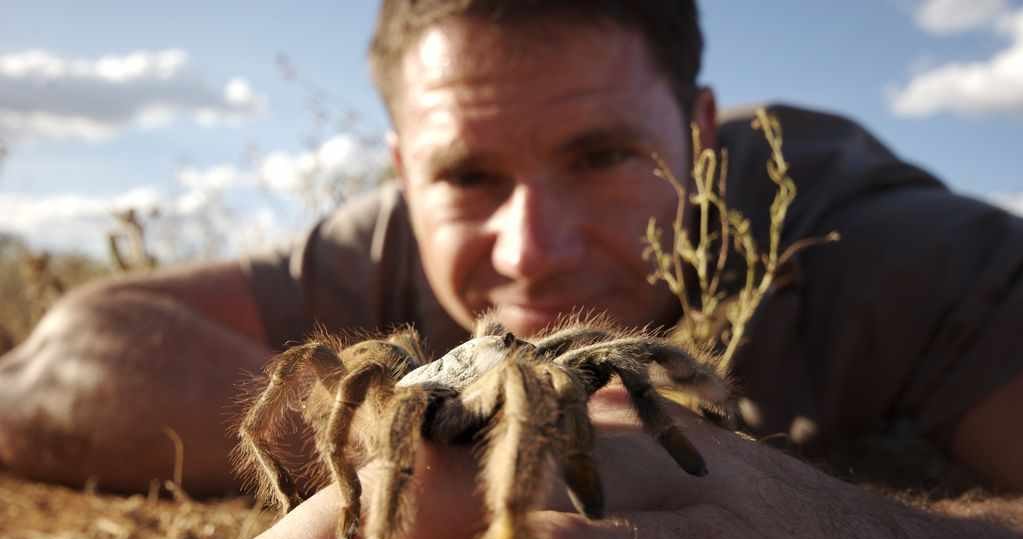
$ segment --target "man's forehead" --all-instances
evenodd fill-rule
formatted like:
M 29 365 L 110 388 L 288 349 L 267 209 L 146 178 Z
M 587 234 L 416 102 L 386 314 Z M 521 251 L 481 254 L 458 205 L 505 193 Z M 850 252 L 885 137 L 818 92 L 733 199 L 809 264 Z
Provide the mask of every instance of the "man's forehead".
M 437 25 L 426 32 L 416 46 L 410 48 L 403 61 L 400 97 L 394 108 L 396 122 L 433 123 L 454 123 L 459 119 L 448 117 L 452 113 L 484 116 L 500 108 L 519 107 L 526 114 L 534 107 L 556 106 L 560 102 L 583 102 L 592 94 L 604 99 L 615 93 L 635 94 L 635 86 L 648 86 L 667 80 L 654 70 L 644 40 L 635 33 L 623 29 L 607 31 L 588 26 L 562 26 L 541 43 L 535 37 L 536 30 L 505 29 L 492 23 L 458 20 Z
M 571 42 L 574 50 L 606 47 L 608 32 L 620 33 L 624 36 L 632 33 L 611 23 L 560 23 L 554 20 L 539 21 L 535 24 L 500 24 L 469 17 L 452 17 L 441 21 L 424 31 L 416 44 L 409 48 L 402 62 L 404 75 L 413 70 L 416 79 L 447 80 L 455 70 L 464 71 L 468 67 L 479 73 L 498 71 L 505 72 L 519 67 L 528 68 L 536 54 L 552 50 L 567 50 L 565 46 Z
M 599 24 L 565 24 L 543 23 L 549 30 L 534 26 L 512 25 L 508 26 L 465 17 L 448 19 L 426 30 L 415 45 L 409 48 L 401 61 L 400 94 L 420 94 L 439 87 L 456 87 L 460 85 L 472 85 L 476 91 L 489 82 L 498 85 L 517 82 L 545 83 L 539 80 L 527 80 L 530 75 L 552 63 L 568 66 L 588 66 L 590 75 L 600 75 L 599 71 L 591 68 L 603 66 L 621 77 L 634 78 L 641 69 L 655 71 L 646 43 L 640 34 L 611 23 Z

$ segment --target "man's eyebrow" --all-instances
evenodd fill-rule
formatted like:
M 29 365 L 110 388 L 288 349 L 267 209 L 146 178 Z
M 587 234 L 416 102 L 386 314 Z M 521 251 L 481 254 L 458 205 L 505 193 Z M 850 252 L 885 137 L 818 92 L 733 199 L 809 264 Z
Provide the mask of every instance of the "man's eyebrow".
M 643 131 L 625 123 L 621 123 L 589 129 L 579 133 L 557 147 L 557 152 L 561 154 L 570 154 L 609 146 L 642 144 L 648 139 Z
M 557 154 L 566 155 L 614 146 L 627 145 L 644 145 L 648 140 L 648 136 L 640 129 L 626 123 L 618 123 L 591 128 L 580 132 L 558 145 L 555 150 Z M 492 161 L 492 155 L 474 151 L 461 139 L 456 139 L 431 151 L 425 160 L 426 169 L 432 175 L 440 175 L 479 166 L 481 167 Z
M 483 161 L 483 157 L 475 154 L 471 152 L 467 144 L 461 139 L 455 139 L 448 144 L 433 150 L 426 159 L 426 169 L 433 175 L 440 174 L 473 166 L 473 164 Z

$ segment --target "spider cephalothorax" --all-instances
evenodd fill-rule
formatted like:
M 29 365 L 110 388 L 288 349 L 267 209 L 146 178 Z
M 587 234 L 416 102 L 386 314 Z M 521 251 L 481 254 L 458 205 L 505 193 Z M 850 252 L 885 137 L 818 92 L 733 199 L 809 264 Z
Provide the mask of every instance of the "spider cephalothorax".
M 595 436 L 585 407 L 590 396 L 617 375 L 647 430 L 687 472 L 701 476 L 707 472 L 703 459 L 664 410 L 663 399 L 650 383 L 649 368 L 656 364 L 673 384 L 717 410 L 730 410 L 731 394 L 727 383 L 710 368 L 670 342 L 645 333 L 619 331 L 600 319 L 573 321 L 530 342 L 515 337 L 489 316 L 478 321 L 475 337 L 433 362 L 425 355 L 414 329 L 404 329 L 381 339 L 370 339 L 345 347 L 337 339 L 321 336 L 283 353 L 268 366 L 269 382 L 246 414 L 239 430 L 239 469 L 257 480 L 262 497 L 286 512 L 298 501 L 294 482 L 274 450 L 275 429 L 286 410 L 300 404 L 306 422 L 313 428 L 322 465 L 340 488 L 342 502 L 338 536 L 352 538 L 359 528 L 361 486 L 355 470 L 367 458 L 383 459 L 389 472 L 369 503 L 366 537 L 394 537 L 403 530 L 411 502 L 403 492 L 413 471 L 414 452 L 421 437 L 436 443 L 477 443 L 483 448 L 480 480 L 491 522 L 486 537 L 523 535 L 525 513 L 534 505 L 554 467 L 559 468 L 575 508 L 590 518 L 600 518 L 604 511 L 603 489 L 591 456 Z

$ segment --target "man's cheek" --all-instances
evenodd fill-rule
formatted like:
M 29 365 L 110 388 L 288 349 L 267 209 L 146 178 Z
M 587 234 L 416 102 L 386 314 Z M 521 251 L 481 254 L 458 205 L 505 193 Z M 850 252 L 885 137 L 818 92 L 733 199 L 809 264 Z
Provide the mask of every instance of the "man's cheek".
M 473 304 L 485 301 L 484 280 L 490 266 L 489 243 L 479 232 L 478 227 L 463 225 L 440 226 L 434 234 L 429 256 L 434 258 L 435 266 L 445 285 L 449 286 L 463 301 L 470 303 L 469 307 L 474 308 L 483 306 Z

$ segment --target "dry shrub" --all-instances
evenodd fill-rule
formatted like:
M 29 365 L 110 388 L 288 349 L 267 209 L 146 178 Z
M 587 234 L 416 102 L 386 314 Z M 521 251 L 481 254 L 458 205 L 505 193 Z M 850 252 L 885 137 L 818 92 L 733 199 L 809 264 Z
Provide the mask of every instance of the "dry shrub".
M 158 260 L 151 252 L 147 245 L 146 228 L 145 222 L 139 217 L 140 213 L 133 208 L 113 212 L 112 215 L 119 225 L 119 230 L 110 231 L 107 235 L 108 251 L 115 268 L 124 272 L 140 270 L 148 271 L 154 269 L 158 266 Z M 125 242 L 129 243 L 127 250 L 122 246 Z M 159 214 L 154 212 L 150 217 L 154 217 Z
M 657 154 L 652 155 L 657 165 L 655 174 L 669 182 L 677 192 L 679 201 L 672 227 L 672 241 L 669 250 L 662 245 L 663 230 L 652 217 L 646 231 L 644 257 L 654 263 L 654 270 L 649 277 L 651 285 L 663 281 L 679 300 L 684 315 L 672 332 L 672 338 L 690 349 L 707 352 L 719 374 L 727 378 L 736 352 L 744 340 L 746 326 L 765 296 L 775 283 L 777 272 L 796 253 L 812 244 L 838 240 L 838 234 L 833 232 L 824 237 L 799 240 L 782 249 L 781 234 L 788 209 L 796 195 L 796 187 L 789 175 L 789 166 L 782 153 L 782 131 L 778 120 L 761 108 L 756 111 L 753 128 L 762 131 L 771 149 L 771 155 L 766 165 L 769 178 L 777 185 L 777 191 L 770 207 L 770 243 L 766 250 L 759 248 L 754 240 L 749 219 L 736 210 L 727 207 L 725 200 L 728 158 L 727 151 L 701 147 L 699 126 L 692 124 L 692 183 L 682 182 Z M 745 278 L 742 288 L 730 296 L 720 285 L 729 255 L 733 252 L 742 258 L 745 268 Z M 688 207 L 697 213 L 693 219 L 695 239 L 691 239 L 686 219 Z M 698 294 L 693 294 L 687 287 L 687 274 L 695 274 Z
M 196 502 L 184 496 L 162 497 L 153 493 L 126 497 L 101 494 L 90 490 L 80 491 L 60 486 L 36 483 L 14 477 L 0 471 L 0 537 L 8 539 L 75 538 L 85 539 L 152 538 L 200 539 L 207 538 L 248 539 L 269 528 L 274 516 L 252 506 L 251 501 L 241 498 Z
M 653 262 L 654 270 L 648 278 L 652 286 L 663 280 L 679 301 L 684 314 L 671 332 L 670 338 L 695 353 L 703 361 L 711 365 L 722 379 L 729 379 L 735 354 L 744 341 L 746 326 L 774 284 L 778 270 L 796 253 L 812 244 L 838 240 L 838 234 L 833 232 L 824 237 L 799 240 L 782 249 L 781 235 L 788 209 L 796 195 L 796 186 L 788 174 L 789 166 L 782 153 L 782 132 L 778 119 L 759 108 L 751 127 L 762 131 L 771 149 L 771 155 L 766 165 L 769 178 L 778 187 L 770 208 L 770 227 L 769 244 L 766 250 L 759 248 L 753 236 L 749 219 L 726 204 L 728 161 L 727 150 L 701 147 L 699 126 L 692 124 L 692 183 L 682 182 L 658 154 L 651 155 L 657 166 L 655 174 L 670 183 L 676 191 L 679 201 L 672 225 L 672 242 L 667 250 L 662 243 L 663 230 L 652 217 L 646 230 L 644 258 Z M 741 289 L 731 295 L 723 289 L 722 282 L 729 256 L 732 252 L 742 258 L 745 268 L 745 277 Z M 662 387 L 661 392 L 673 400 L 695 409 L 699 404 L 683 393 Z M 687 209 L 697 212 L 687 223 Z M 689 290 L 694 275 L 697 289 Z M 691 238 L 689 226 L 694 228 L 695 239 Z
M 21 342 L 47 310 L 68 290 L 86 282 L 110 273 L 109 267 L 87 256 L 72 254 L 52 254 L 45 251 L 34 251 L 18 238 L 8 234 L 0 234 L 0 295 L 3 299 L 0 303 L 0 354 Z

